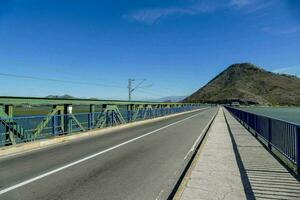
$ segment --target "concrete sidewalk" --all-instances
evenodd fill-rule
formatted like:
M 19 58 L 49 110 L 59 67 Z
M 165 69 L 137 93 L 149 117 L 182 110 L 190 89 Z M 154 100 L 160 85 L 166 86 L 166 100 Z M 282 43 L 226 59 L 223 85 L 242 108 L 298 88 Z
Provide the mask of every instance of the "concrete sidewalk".
M 239 200 L 246 199 L 300 199 L 300 182 L 266 150 L 259 141 L 240 124 L 232 115 L 228 113 L 226 109 L 221 108 L 218 113 L 208 133 L 207 139 L 202 149 L 200 149 L 188 174 L 188 181 L 182 185 L 183 191 L 178 199 L 184 200 L 217 199 Z
M 241 177 L 243 178 L 243 182 L 246 189 L 248 199 L 274 199 L 274 200 L 291 199 L 300 200 L 300 182 L 268 151 L 266 149 L 257 139 L 234 118 L 228 111 L 224 109 L 224 112 L 230 128 L 234 148 L 236 152 L 238 162 L 240 167 Z
M 185 187 L 180 199 L 185 200 L 197 200 L 202 199 L 206 200 L 211 199 L 218 199 L 239 200 L 246 199 L 242 181 L 232 145 L 230 135 L 227 127 L 222 108 L 218 112 L 218 113 L 208 133 L 207 139 L 202 150 L 198 152 L 199 154 L 194 168 Z

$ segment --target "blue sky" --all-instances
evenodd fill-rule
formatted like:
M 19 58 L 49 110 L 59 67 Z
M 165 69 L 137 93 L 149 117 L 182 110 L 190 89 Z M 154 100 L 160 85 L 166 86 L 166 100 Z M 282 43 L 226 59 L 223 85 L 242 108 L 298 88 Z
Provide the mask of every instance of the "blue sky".
M 91 85 L 36 80 L 8 77 L 0 75 L 0 95 L 27 96 L 45 96 L 49 94 L 68 94 L 80 97 L 95 97 L 107 99 L 127 99 L 127 81 L 129 77 L 138 79 L 147 78 L 145 85 L 152 84 L 152 87 L 144 88 L 136 91 L 133 95 L 135 99 L 148 99 L 174 95 L 188 95 L 196 90 L 232 63 L 243 62 L 250 62 L 273 72 L 288 73 L 300 76 L 300 3 L 296 0 L 150 0 L 87 0 L 83 1 L 63 0 L 0 0 L 0 73 L 47 78 L 78 82 L 87 82 Z M 116 87 L 104 87 L 103 84 L 107 85 Z

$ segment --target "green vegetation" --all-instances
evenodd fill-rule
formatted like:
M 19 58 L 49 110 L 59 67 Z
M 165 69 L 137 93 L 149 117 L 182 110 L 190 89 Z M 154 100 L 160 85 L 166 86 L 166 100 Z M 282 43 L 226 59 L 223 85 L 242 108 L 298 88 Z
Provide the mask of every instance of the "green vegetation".
M 24 116 L 41 115 L 47 115 L 53 108 L 53 107 L 49 105 L 50 106 L 16 106 L 14 109 L 14 116 Z M 82 106 L 76 105 L 78 106 L 73 106 L 73 113 L 86 113 L 90 112 L 89 110 L 89 106 Z M 99 108 L 98 110 L 100 111 L 101 109 Z
M 233 64 L 218 75 L 203 87 L 187 98 L 183 101 L 190 102 L 213 103 L 229 103 L 233 101 L 238 101 L 245 104 L 278 105 L 289 105 L 300 106 L 300 79 L 295 76 L 274 73 L 266 71 L 250 63 Z

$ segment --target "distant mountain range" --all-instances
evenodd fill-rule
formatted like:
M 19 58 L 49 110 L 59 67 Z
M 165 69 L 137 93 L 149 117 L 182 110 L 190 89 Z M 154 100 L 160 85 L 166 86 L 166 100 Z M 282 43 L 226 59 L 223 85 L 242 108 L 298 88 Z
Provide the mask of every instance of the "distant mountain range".
M 150 100 L 150 101 L 159 102 L 179 102 L 185 99 L 187 97 L 185 96 L 167 96 L 169 97 L 165 97 L 157 99 Z
M 249 63 L 242 63 L 240 64 L 233 64 L 210 81 L 204 86 L 190 96 L 184 99 L 185 102 L 199 102 L 222 103 L 237 101 L 244 103 L 270 105 L 300 105 L 300 80 L 298 77 L 284 74 L 278 74 L 270 72 Z
M 63 98 L 64 99 L 77 99 L 79 98 L 75 97 L 65 94 L 66 95 L 60 95 L 62 96 L 56 95 L 49 95 L 44 98 L 50 98 L 59 99 L 57 98 L 61 99 Z
M 145 100 L 145 101 L 162 102 L 177 102 L 181 101 L 185 98 L 187 97 L 185 96 L 167 96 L 169 97 L 165 97 L 157 99 Z M 50 95 L 46 96 L 46 98 L 61 99 L 81 99 L 77 97 L 76 97 L 66 94 L 64 95 Z M 98 100 L 100 99 L 94 98 L 90 98 L 89 99 L 94 100 Z

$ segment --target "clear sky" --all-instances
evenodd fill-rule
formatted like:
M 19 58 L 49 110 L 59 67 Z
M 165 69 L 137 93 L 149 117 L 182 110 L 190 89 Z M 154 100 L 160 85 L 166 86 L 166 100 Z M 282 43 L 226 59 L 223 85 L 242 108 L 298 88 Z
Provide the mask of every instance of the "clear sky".
M 27 96 L 45 96 L 49 94 L 68 94 L 78 97 L 93 97 L 115 99 L 127 99 L 127 78 L 147 79 L 145 85 L 152 84 L 152 87 L 137 90 L 133 95 L 135 99 L 148 99 L 174 95 L 187 95 L 195 91 L 220 72 L 233 63 L 240 62 L 250 62 L 271 71 L 300 75 L 300 0 L 294 0 L 75 0 L 0 0 L 0 73 L 38 77 L 48 79 L 66 80 L 68 82 L 58 82 L 9 77 L 0 75 L 0 95 Z M 75 84 L 78 82 L 87 82 L 92 85 Z M 118 87 L 104 87 L 103 84 L 110 86 Z

